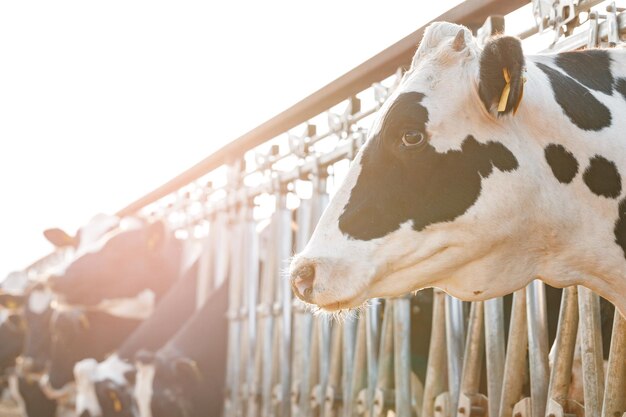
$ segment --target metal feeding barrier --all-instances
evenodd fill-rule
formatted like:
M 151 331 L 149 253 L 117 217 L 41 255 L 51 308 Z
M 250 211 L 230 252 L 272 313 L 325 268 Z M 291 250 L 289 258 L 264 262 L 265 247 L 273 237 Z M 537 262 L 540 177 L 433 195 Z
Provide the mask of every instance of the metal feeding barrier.
M 537 281 L 509 296 L 482 302 L 465 303 L 434 289 L 395 299 L 374 299 L 362 310 L 340 320 L 312 313 L 294 298 L 284 272 L 293 253 L 303 249 L 331 195 L 345 173 L 348 162 L 363 143 L 372 117 L 398 82 L 403 66 L 408 66 L 425 28 L 420 29 L 284 112 L 223 148 L 176 178 L 121 210 L 118 214 L 166 218 L 182 237 L 205 241 L 199 293 L 210 292 L 212 276 L 228 274 L 230 281 L 230 328 L 224 413 L 225 417 L 319 417 L 388 416 L 451 417 L 626 416 L 626 321 L 617 313 L 607 318 L 605 305 L 597 295 L 582 287 L 571 287 L 559 292 Z M 523 39 L 550 33 L 554 35 L 545 51 L 559 51 L 586 47 L 617 45 L 626 25 L 624 12 L 610 2 L 534 0 L 530 11 L 537 23 L 520 35 Z M 463 23 L 484 39 L 504 29 L 504 18 L 490 16 L 508 14 L 525 5 L 526 1 L 469 0 L 434 19 Z M 602 341 L 612 332 L 608 363 L 604 362 Z M 582 398 L 576 397 L 574 381 L 581 386 Z

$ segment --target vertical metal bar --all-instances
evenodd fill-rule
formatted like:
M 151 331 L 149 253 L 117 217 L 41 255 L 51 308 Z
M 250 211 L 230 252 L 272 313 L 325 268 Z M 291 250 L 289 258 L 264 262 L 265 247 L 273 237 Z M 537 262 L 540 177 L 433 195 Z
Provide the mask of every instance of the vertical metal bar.
M 622 413 L 626 414 L 626 320 L 616 308 L 615 313 L 612 334 L 612 339 L 608 363 L 608 367 L 602 414 L 602 417 L 611 417 L 618 416 Z
M 240 407 L 241 367 L 241 321 L 239 315 L 241 302 L 241 270 L 240 263 L 235 257 L 231 257 L 230 274 L 231 283 L 229 289 L 229 310 L 228 315 L 230 320 L 228 360 L 229 378 L 228 392 L 230 397 L 228 410 L 230 416 L 236 416 Z M 242 247 L 241 230 L 241 218 L 242 214 L 240 210 L 234 210 L 231 219 L 231 253 L 240 253 Z
M 497 416 L 499 411 L 502 393 L 502 385 L 504 373 L 505 353 L 504 318 L 503 303 L 503 299 L 499 297 L 484 302 L 486 359 L 487 375 L 487 381 L 489 416 Z
M 265 252 L 262 280 L 262 303 L 259 307 L 260 311 L 259 313 L 263 320 L 262 361 L 263 365 L 262 388 L 262 417 L 270 417 L 272 414 L 272 399 L 274 359 L 274 332 L 275 322 L 273 312 L 273 306 L 275 297 L 276 275 L 277 268 L 276 263 L 276 248 L 274 244 L 277 238 L 276 216 L 272 216 L 269 228 L 268 236 L 265 246 L 264 244 Z
M 546 310 L 545 289 L 544 285 L 541 281 L 535 280 L 526 288 L 527 298 L 526 302 L 527 308 L 528 334 L 528 340 L 531 386 L 531 393 L 533 417 L 543 417 L 545 412 L 549 379 L 548 346 L 547 315 Z
M 247 409 L 249 417 L 254 417 L 256 410 L 256 395 L 258 387 L 257 360 L 257 319 L 256 308 L 258 301 L 259 269 L 259 237 L 256 230 L 256 222 L 254 222 L 252 201 L 246 215 L 244 247 L 245 273 L 245 279 L 248 295 L 247 301 L 248 325 L 247 329 L 248 333 L 248 356 L 247 377 L 248 405 Z
M 366 334 L 367 356 L 367 375 L 368 379 L 366 395 L 366 408 L 371 416 L 373 411 L 374 394 L 376 389 L 376 384 L 378 372 L 378 351 L 380 335 L 380 328 L 379 319 L 381 307 L 381 301 L 378 299 L 372 299 L 366 310 L 367 331 Z
M 287 209 L 286 200 L 286 190 L 280 190 L 277 200 L 277 207 L 279 234 L 277 258 L 278 265 L 277 276 L 281 286 L 282 327 L 281 370 L 282 400 L 281 417 L 289 417 L 291 409 L 290 401 L 291 381 L 291 367 L 292 319 L 292 294 L 289 280 L 285 279 L 281 279 L 281 274 L 292 254 L 292 241 L 291 212 Z
M 373 416 L 384 416 L 388 407 L 388 403 L 390 399 L 388 395 L 390 390 L 393 386 L 394 379 L 393 376 L 394 371 L 393 332 L 394 328 L 393 309 L 393 303 L 389 300 L 385 300 L 384 309 L 378 363 L 378 372 L 377 377 L 373 411 Z
M 345 406 L 350 414 L 346 413 L 346 417 L 356 417 L 363 407 L 357 407 L 357 401 L 361 391 L 365 392 L 367 385 L 367 348 L 366 343 L 367 321 L 365 315 L 362 315 L 358 320 L 356 343 L 354 358 L 353 382 L 351 386 L 352 394 L 349 400 L 349 406 Z
M 600 310 L 600 305 L 599 296 L 583 286 L 578 286 L 579 313 L 579 328 L 580 334 L 583 383 L 584 391 L 585 415 L 590 416 L 600 416 L 602 408 L 602 401 L 604 390 L 604 379 L 603 356 Z
M 460 394 L 469 396 L 478 394 L 479 390 L 482 366 L 482 361 L 484 342 L 483 332 L 484 322 L 484 303 L 479 301 L 471 304 L 467 336 L 463 358 L 463 367 Z
M 319 385 L 320 381 L 320 377 L 319 373 L 320 369 L 320 347 L 319 342 L 320 338 L 319 334 L 321 330 L 320 327 L 320 321 L 318 318 L 314 318 L 313 323 L 313 328 L 311 336 L 311 362 L 309 376 L 309 391 L 303 391 L 302 402 L 307 401 L 308 405 L 301 405 L 301 410 L 308 410 L 308 414 L 303 414 L 303 416 L 317 417 L 321 413 L 317 401 L 314 401 L 313 392 Z
M 500 406 L 499 417 L 511 417 L 513 413 L 513 409 L 516 403 L 520 400 L 522 393 L 522 388 L 526 380 L 527 371 L 526 360 L 526 355 L 528 344 L 528 337 L 526 303 L 526 289 L 522 289 L 514 292 L 510 324 L 508 342 L 508 347 L 506 355 L 502 388 L 502 394 Z
M 319 383 L 314 393 L 314 400 L 319 408 L 319 416 L 324 417 L 325 415 L 325 408 L 324 404 L 326 389 L 328 385 L 331 348 L 331 327 L 330 318 L 327 316 L 321 316 L 319 319 L 320 332 L 319 333 Z
M 434 417 L 434 401 L 438 395 L 445 391 L 446 383 L 446 349 L 445 299 L 446 295 L 443 291 L 435 289 L 433 292 L 433 302 L 432 325 L 430 344 L 429 348 L 427 368 L 423 402 L 420 417 Z
M 341 380 L 343 365 L 342 349 L 344 333 L 343 330 L 343 322 L 334 322 L 331 331 L 331 350 L 329 370 L 329 376 L 328 383 L 325 394 L 325 411 L 324 415 L 327 417 L 334 417 L 339 416 L 340 408 L 340 403 L 337 399 L 341 391 Z
M 394 351 L 395 397 L 395 414 L 399 417 L 411 417 L 412 413 L 411 400 L 411 367 L 410 336 L 411 302 L 409 297 L 404 297 L 393 300 L 394 326 Z
M 570 381 L 576 343 L 576 338 L 578 327 L 578 290 L 576 286 L 568 287 L 563 290 L 559 318 L 559 323 L 554 348 L 554 354 L 548 394 L 548 400 L 546 414 L 562 415 L 564 411 L 565 401 L 567 398 Z
M 300 401 L 303 396 L 308 397 L 309 390 L 309 377 L 311 366 L 311 360 L 310 355 L 311 351 L 312 315 L 301 304 L 298 300 L 294 300 L 294 326 L 293 331 L 296 336 L 294 340 L 293 362 L 294 366 L 292 401 L 292 415 L 307 416 L 309 408 L 309 401 Z M 311 235 L 312 219 L 312 204 L 311 200 L 301 200 L 298 208 L 297 215 L 298 228 L 296 238 L 296 251 L 299 252 L 303 250 Z
M 448 295 L 445 300 L 446 314 L 446 339 L 448 358 L 447 363 L 448 369 L 448 391 L 450 395 L 451 405 L 451 410 L 456 410 L 457 408 L 460 391 L 461 374 L 462 370 L 465 336 L 463 306 L 462 301 Z
M 342 386 L 343 390 L 342 394 L 343 408 L 343 417 L 351 417 L 352 409 L 353 390 L 355 367 L 359 365 L 355 363 L 355 359 L 357 346 L 357 328 L 359 324 L 359 320 L 356 318 L 348 319 L 343 323 L 343 357 Z

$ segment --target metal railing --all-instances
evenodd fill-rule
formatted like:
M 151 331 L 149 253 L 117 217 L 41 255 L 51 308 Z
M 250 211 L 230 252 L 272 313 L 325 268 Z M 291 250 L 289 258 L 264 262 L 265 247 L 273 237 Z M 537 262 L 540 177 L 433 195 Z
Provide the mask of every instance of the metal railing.
M 225 417 L 418 416 L 422 417 L 527 416 L 618 416 L 626 412 L 626 323 L 616 312 L 606 379 L 604 375 L 599 297 L 582 287 L 565 289 L 559 299 L 546 296 L 546 287 L 538 280 L 510 297 L 466 304 L 437 290 L 391 300 L 374 299 L 363 311 L 341 320 L 313 314 L 293 299 L 287 280 L 281 277 L 291 255 L 303 248 L 347 165 L 365 139 L 369 121 L 399 80 L 398 69 L 409 64 L 425 28 L 420 29 L 279 115 L 241 137 L 157 189 L 120 210 L 118 214 L 165 218 L 186 237 L 206 240 L 207 256 L 199 281 L 205 293 L 213 276 L 229 273 L 230 287 L 228 378 L 224 407 Z M 534 2 L 539 29 L 524 31 L 524 37 L 540 31 L 555 31 L 553 51 L 617 43 L 626 24 L 626 18 L 612 3 L 605 14 L 590 12 L 587 27 L 582 29 L 577 13 L 601 2 Z M 477 31 L 489 15 L 509 13 L 524 5 L 526 1 L 470 0 L 434 19 L 462 23 Z M 573 400 L 570 390 L 572 372 L 581 369 L 585 406 Z M 550 335 L 550 317 L 559 314 L 556 335 Z M 551 364 L 549 358 L 549 339 L 555 340 Z

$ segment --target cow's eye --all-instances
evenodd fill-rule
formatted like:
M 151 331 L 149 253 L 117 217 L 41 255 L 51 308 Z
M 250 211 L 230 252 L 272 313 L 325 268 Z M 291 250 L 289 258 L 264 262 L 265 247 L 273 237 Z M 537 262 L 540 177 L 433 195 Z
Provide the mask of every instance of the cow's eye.
M 418 147 L 422 145 L 426 142 L 425 135 L 421 132 L 416 130 L 412 130 L 404 133 L 402 139 L 403 145 L 407 148 L 414 148 Z

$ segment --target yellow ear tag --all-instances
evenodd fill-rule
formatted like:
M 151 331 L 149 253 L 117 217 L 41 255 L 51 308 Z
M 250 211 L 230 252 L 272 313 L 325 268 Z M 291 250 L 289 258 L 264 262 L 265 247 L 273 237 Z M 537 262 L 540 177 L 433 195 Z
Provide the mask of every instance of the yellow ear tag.
M 122 410 L 122 406 L 121 403 L 116 394 L 114 391 L 110 391 L 109 394 L 109 398 L 112 400 L 113 404 L 114 411 L 118 413 Z
M 12 300 L 8 300 L 7 303 L 7 308 L 13 310 L 11 309 L 15 309 L 17 307 L 17 303 L 16 302 Z
M 504 112 L 506 109 L 510 92 L 510 75 L 508 69 L 509 68 L 503 68 L 503 75 L 506 83 L 503 89 L 500 99 L 498 107 L 498 112 Z
M 89 321 L 86 315 L 82 314 L 79 319 L 84 329 L 89 329 L 90 327 Z

